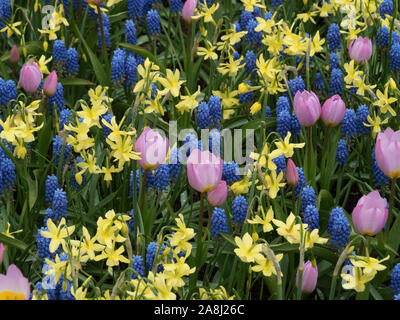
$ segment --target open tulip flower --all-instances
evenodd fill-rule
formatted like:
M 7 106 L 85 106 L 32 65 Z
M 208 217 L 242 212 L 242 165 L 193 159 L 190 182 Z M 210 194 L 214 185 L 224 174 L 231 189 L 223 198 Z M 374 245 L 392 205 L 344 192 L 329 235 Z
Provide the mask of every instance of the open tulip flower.
M 388 218 L 388 213 L 387 200 L 381 197 L 378 190 L 374 190 L 367 195 L 362 196 L 358 201 L 356 206 L 353 210 L 352 214 L 352 218 L 354 225 L 358 232 L 364 235 L 368 235 L 373 236 L 382 230 L 385 225 Z
M 63 300 L 360 300 L 400 300 L 400 23 L 400 0 L 225 0 L 0 0 L 0 293 L 0 299 Z M 167 305 L 158 304 L 153 314 L 189 318 Z M 281 320 L 289 317 L 292 309 L 315 318 L 327 315 L 302 308 L 282 309 Z M 229 315 L 247 313 L 245 305 L 229 305 Z M 3 318 L 9 317 L 5 305 L 1 304 Z M 136 304 L 134 316 L 139 316 L 140 304 Z M 261 306 L 260 316 L 266 316 L 266 309 Z M 9 315 L 19 315 L 17 306 Z M 203 314 L 211 315 L 209 307 Z
M 219 157 L 217 157 L 208 151 L 201 151 L 198 149 L 194 149 L 191 153 L 187 160 L 187 173 L 189 184 L 196 190 L 200 192 L 208 192 L 214 190 L 218 185 L 221 179 L 222 175 L 222 159 Z
M 0 300 L 28 300 L 30 293 L 30 287 L 28 279 L 24 277 L 18 267 L 13 264 L 8 267 L 7 274 L 5 275 L 0 274 Z

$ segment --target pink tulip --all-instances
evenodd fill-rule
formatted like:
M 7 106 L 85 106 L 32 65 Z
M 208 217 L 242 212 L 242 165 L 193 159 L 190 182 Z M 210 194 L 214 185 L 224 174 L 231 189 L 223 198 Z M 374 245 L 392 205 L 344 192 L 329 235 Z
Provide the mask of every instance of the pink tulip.
M 221 179 L 222 175 L 222 159 L 216 156 L 208 151 L 203 151 L 203 152 L 198 149 L 194 149 L 191 153 L 187 160 L 187 173 L 189 184 L 196 190 L 200 192 L 206 192 L 214 190 L 217 186 Z
M 289 185 L 293 186 L 297 185 L 299 177 L 297 168 L 292 159 L 290 157 L 287 162 L 286 176 L 287 182 Z
M 359 36 L 356 40 L 353 40 L 349 43 L 348 48 L 350 58 L 354 60 L 358 63 L 362 61 L 363 60 L 368 61 L 372 54 L 372 44 L 371 40 L 367 37 L 362 38 L 364 37 Z
M 52 71 L 48 77 L 46 79 L 44 83 L 43 89 L 44 93 L 48 96 L 52 96 L 56 93 L 58 81 L 58 77 L 56 71 Z
M 208 192 L 207 198 L 209 203 L 214 207 L 223 205 L 227 197 L 227 194 L 228 190 L 226 181 L 222 180 L 218 183 L 218 184 L 214 190 Z
M 0 243 L 0 266 L 3 260 L 4 254 L 4 247 L 3 243 Z
M 19 53 L 18 49 L 16 45 L 14 45 L 11 50 L 10 53 L 10 54 L 9 58 L 11 63 L 13 64 L 17 64 L 19 60 Z
M 197 0 L 186 0 L 185 4 L 183 5 L 182 12 L 182 16 L 185 21 L 189 23 L 190 22 L 191 22 L 194 11 L 197 5 Z
M 338 94 L 336 94 L 327 100 L 326 100 L 322 107 L 321 116 L 322 121 L 326 124 L 325 125 L 334 127 L 338 125 L 343 119 L 345 114 L 346 107 L 344 102 Z
M 7 274 L 5 275 L 0 274 L 0 300 L 28 300 L 30 293 L 30 287 L 28 279 L 24 277 L 22 273 L 17 266 L 13 264 L 8 267 Z
M 31 60 L 29 62 L 24 65 L 21 69 L 19 82 L 26 92 L 31 93 L 32 93 L 36 92 L 41 83 L 42 79 L 42 75 L 40 70 L 37 64 Z
M 387 200 L 381 197 L 378 190 L 374 190 L 367 195 L 362 196 L 358 201 L 356 206 L 353 210 L 352 214 L 352 218 L 354 225 L 358 232 L 364 235 L 368 235 L 373 236 L 380 232 L 385 225 L 388 218 Z
M 302 292 L 305 293 L 311 293 L 315 290 L 318 277 L 318 268 L 317 266 L 313 267 L 311 261 L 306 261 L 303 266 L 302 285 Z M 299 270 L 297 270 L 296 277 L 296 286 L 298 285 L 299 275 Z
M 377 137 L 375 149 L 375 153 L 376 161 L 378 166 L 388 177 L 393 178 L 400 178 L 400 130 L 394 131 L 389 127 L 383 132 L 379 132 Z
M 320 102 L 317 96 L 311 91 L 309 92 L 305 90 L 303 92 L 297 91 L 296 95 L 295 95 L 293 104 L 295 113 L 299 121 L 302 126 L 309 127 L 315 124 L 315 123 L 319 118 L 321 113 L 321 109 Z
M 168 152 L 169 146 L 169 142 L 168 138 L 164 138 L 159 132 L 153 130 L 149 127 L 146 127 L 143 131 L 140 136 L 136 142 L 135 147 L 136 151 L 140 153 L 141 160 L 138 160 L 138 164 L 145 170 L 154 170 L 158 168 L 161 164 L 165 162 L 166 156 Z

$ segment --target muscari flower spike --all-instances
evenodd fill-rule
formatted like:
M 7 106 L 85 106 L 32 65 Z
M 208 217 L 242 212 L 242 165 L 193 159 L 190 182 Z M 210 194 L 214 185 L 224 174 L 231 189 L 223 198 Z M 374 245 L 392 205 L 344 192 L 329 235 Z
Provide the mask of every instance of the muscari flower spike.
M 316 203 L 316 197 L 315 192 L 312 186 L 307 185 L 302 189 L 301 196 L 301 211 L 303 211 L 304 212 L 306 207 L 309 205 L 315 205 Z
M 348 154 L 347 143 L 346 145 L 346 140 L 342 139 L 340 139 L 338 143 L 336 154 L 336 161 L 340 164 L 345 165 L 347 161 Z
M 319 229 L 319 214 L 316 206 L 312 204 L 308 204 L 304 211 L 304 223 L 308 224 L 308 227 L 310 231 L 313 231 L 315 229 Z
M 219 233 L 223 233 L 227 234 L 228 232 L 228 228 L 226 216 L 224 209 L 215 207 L 213 210 L 211 218 L 211 230 L 210 234 L 212 238 L 216 239 L 221 237 Z
M 336 23 L 332 23 L 329 27 L 328 29 L 327 38 L 328 45 L 331 52 L 341 48 L 340 39 L 340 28 Z
M 345 246 L 349 241 L 350 229 L 350 225 L 342 208 L 337 207 L 330 212 L 330 216 L 328 222 L 328 232 L 330 236 L 330 241 L 334 249 L 335 248 L 341 248 Z
M 243 223 L 247 215 L 248 204 L 246 199 L 244 196 L 240 195 L 236 196 L 232 203 L 232 221 L 238 223 Z
M 132 262 L 132 269 L 136 271 L 132 273 L 132 279 L 137 279 L 139 274 L 140 277 L 144 277 L 145 275 L 145 269 L 144 262 L 142 257 L 138 255 L 133 255 Z
M 341 94 L 343 89 L 343 80 L 342 71 L 338 68 L 334 68 L 331 73 L 330 77 L 329 88 L 329 95 L 332 96 L 336 94 Z

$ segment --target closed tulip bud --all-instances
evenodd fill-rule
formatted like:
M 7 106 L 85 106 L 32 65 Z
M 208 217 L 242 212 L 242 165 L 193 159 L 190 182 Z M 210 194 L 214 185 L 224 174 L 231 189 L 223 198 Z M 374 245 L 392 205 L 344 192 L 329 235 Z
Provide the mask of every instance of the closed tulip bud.
M 199 192 L 206 192 L 214 190 L 217 186 L 221 179 L 222 175 L 222 159 L 216 156 L 208 151 L 203 151 L 203 152 L 198 149 L 194 149 L 191 153 L 187 160 L 187 174 L 189 183 L 191 187 Z
M 374 190 L 367 195 L 362 196 L 358 201 L 356 206 L 353 210 L 352 215 L 352 219 L 355 227 L 359 233 L 365 235 L 374 236 L 382 230 L 386 223 L 388 216 L 387 200 L 381 197 L 378 190 Z
M 226 181 L 222 180 L 218 183 L 218 184 L 214 190 L 208 192 L 207 197 L 209 203 L 214 207 L 223 205 L 227 197 L 227 194 L 228 190 Z
M 326 124 L 325 125 L 334 127 L 338 125 L 343 119 L 345 114 L 346 108 L 344 101 L 341 98 L 338 94 L 337 94 L 326 100 L 322 107 L 321 116 L 322 121 Z
M 161 166 L 161 164 L 165 162 L 166 156 L 168 152 L 169 146 L 169 142 L 168 138 L 164 138 L 159 132 L 153 130 L 149 127 L 146 127 L 141 134 L 136 142 L 135 147 L 136 151 L 141 153 L 140 155 L 141 159 L 137 161 L 140 166 L 145 170 L 154 170 Z
M 318 98 L 314 92 L 305 90 L 301 93 L 299 89 L 296 94 L 294 98 L 293 107 L 294 105 L 294 111 L 301 125 L 307 127 L 313 126 L 319 118 L 321 113 L 321 109 L 320 102 Z
M 289 158 L 287 162 L 286 176 L 287 182 L 289 185 L 293 186 L 297 185 L 299 178 L 298 171 L 296 166 L 291 158 Z
M 37 64 L 31 60 L 27 63 L 21 68 L 19 82 L 26 92 L 31 93 L 32 93 L 36 92 L 41 83 L 42 79 L 42 75 L 40 70 Z
M 318 270 L 317 266 L 313 266 L 311 261 L 306 261 L 303 266 L 302 285 L 302 292 L 307 294 L 311 293 L 315 290 L 318 277 Z M 296 277 L 296 286 L 298 285 L 299 277 L 299 270 L 297 270 Z
M 362 38 L 364 37 L 359 36 L 356 40 L 352 40 L 349 44 L 348 46 L 348 50 L 350 58 L 354 60 L 358 63 L 359 63 L 364 60 L 368 61 L 372 54 L 372 44 L 371 40 L 367 37 Z
M 186 1 L 183 6 L 182 11 L 182 16 L 185 21 L 189 23 L 191 22 L 194 11 L 197 5 L 197 0 L 186 0 Z
M 48 96 L 52 96 L 56 93 L 58 81 L 58 79 L 56 71 L 52 71 L 46 79 L 44 83 L 43 89 L 44 93 Z
M 0 243 L 0 266 L 3 260 L 4 254 L 4 247 L 3 243 Z
M 400 130 L 394 131 L 389 127 L 383 132 L 379 132 L 377 137 L 375 149 L 375 155 L 376 161 L 378 166 L 384 174 L 391 178 L 400 178 Z
M 11 50 L 10 53 L 10 54 L 9 58 L 11 63 L 13 64 L 17 64 L 19 60 L 19 53 L 18 49 L 16 45 L 14 45 Z

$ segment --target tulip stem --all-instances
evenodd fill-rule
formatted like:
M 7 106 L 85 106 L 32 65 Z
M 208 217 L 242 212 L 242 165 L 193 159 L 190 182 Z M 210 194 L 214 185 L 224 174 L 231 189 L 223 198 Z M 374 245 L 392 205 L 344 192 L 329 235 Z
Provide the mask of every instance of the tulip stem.
M 43 113 L 46 109 L 48 101 L 48 97 L 46 94 L 43 100 L 43 104 L 40 112 Z
M 201 192 L 200 197 L 200 204 L 199 219 L 198 236 L 199 240 L 202 236 L 203 220 L 204 198 L 204 192 Z
M 323 157 L 325 153 L 327 148 L 327 144 L 330 128 L 330 126 L 327 126 L 325 130 L 324 139 L 323 147 L 322 156 Z
M 146 182 L 148 173 L 149 172 L 148 170 L 144 170 L 144 174 L 143 176 L 141 188 L 140 193 L 140 202 L 139 204 L 141 212 L 142 213 L 144 205 L 145 191 Z
M 312 127 L 310 126 L 308 127 L 307 128 L 307 165 L 306 164 L 307 170 L 307 180 L 310 181 L 311 179 L 311 159 L 312 135 Z
M 391 191 L 389 203 L 389 211 L 388 218 L 386 226 L 385 235 L 385 240 L 387 240 L 393 216 L 392 210 L 393 210 L 394 197 L 396 182 L 396 178 L 392 178 Z

